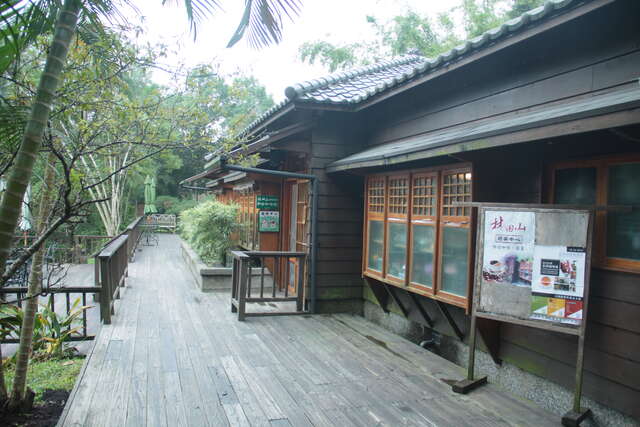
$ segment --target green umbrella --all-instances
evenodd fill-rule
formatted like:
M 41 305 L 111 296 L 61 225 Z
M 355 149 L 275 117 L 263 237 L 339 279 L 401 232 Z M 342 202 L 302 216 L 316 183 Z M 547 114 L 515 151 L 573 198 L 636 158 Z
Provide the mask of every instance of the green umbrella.
M 145 180 L 145 199 L 144 214 L 150 214 L 157 213 L 157 209 L 155 205 L 156 193 L 156 185 L 155 178 L 152 178 L 148 175 Z

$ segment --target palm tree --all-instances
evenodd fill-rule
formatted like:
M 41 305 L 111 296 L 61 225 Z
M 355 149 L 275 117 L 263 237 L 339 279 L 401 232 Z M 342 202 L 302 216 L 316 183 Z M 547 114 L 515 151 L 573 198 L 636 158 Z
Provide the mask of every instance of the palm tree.
M 49 0 L 3 0 L 0 5 L 0 39 L 4 42 L 0 49 L 0 55 L 4 52 L 6 60 L 0 62 L 0 72 L 4 72 L 19 55 L 20 51 L 39 34 L 45 33 L 51 29 L 51 24 L 55 22 L 53 37 L 31 110 L 28 116 L 19 149 L 15 157 L 0 206 L 0 272 L 4 271 L 18 223 L 23 197 L 32 176 L 34 164 L 42 144 L 43 135 L 48 122 L 52 103 L 60 80 L 70 44 L 76 33 L 80 15 L 96 29 L 100 28 L 100 20 L 118 14 L 115 3 L 108 0 L 95 1 L 85 0 L 65 0 L 60 7 L 58 2 Z M 245 11 L 239 25 L 228 46 L 235 45 L 246 33 L 250 44 L 257 47 L 279 42 L 282 37 L 282 19 L 285 15 L 290 18 L 299 11 L 299 0 L 245 0 Z M 195 38 L 198 23 L 219 8 L 218 0 L 184 0 L 184 5 Z M 13 406 L 19 406 L 17 400 L 24 399 L 26 381 L 22 378 L 13 383 L 21 385 L 22 390 L 14 390 L 11 401 Z M 6 399 L 6 389 L 3 380 L 0 384 L 0 399 Z M 30 340 L 25 340 L 28 346 L 17 351 L 29 352 Z M 26 365 L 20 371 L 20 375 L 26 375 Z

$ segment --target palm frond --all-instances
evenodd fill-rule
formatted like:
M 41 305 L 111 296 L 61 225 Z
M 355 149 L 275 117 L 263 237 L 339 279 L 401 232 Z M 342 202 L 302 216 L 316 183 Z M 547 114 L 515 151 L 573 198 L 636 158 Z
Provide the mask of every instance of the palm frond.
M 190 24 L 190 28 L 195 40 L 197 36 L 197 31 L 198 27 L 203 20 L 209 16 L 214 14 L 215 10 L 222 10 L 221 6 L 218 0 L 163 0 L 162 5 L 171 4 L 178 4 L 182 3 L 185 9 Z
M 272 44 L 276 44 L 280 42 L 282 38 L 282 23 L 285 16 L 292 20 L 294 16 L 299 14 L 301 3 L 297 0 L 246 0 L 244 13 L 242 17 L 239 25 L 227 46 L 232 48 L 247 32 L 247 39 L 249 44 L 254 48 L 258 48 Z

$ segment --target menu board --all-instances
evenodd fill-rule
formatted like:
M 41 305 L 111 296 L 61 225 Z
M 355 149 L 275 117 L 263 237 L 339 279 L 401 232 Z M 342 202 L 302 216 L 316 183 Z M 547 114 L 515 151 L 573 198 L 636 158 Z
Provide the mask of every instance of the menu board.
M 478 313 L 485 313 L 512 318 L 575 325 L 580 325 L 582 320 L 586 278 L 589 217 L 589 211 L 572 211 L 556 209 L 520 209 L 510 208 L 500 209 L 482 208 L 480 219 L 480 246 L 478 250 L 476 281 L 477 296 L 474 309 Z

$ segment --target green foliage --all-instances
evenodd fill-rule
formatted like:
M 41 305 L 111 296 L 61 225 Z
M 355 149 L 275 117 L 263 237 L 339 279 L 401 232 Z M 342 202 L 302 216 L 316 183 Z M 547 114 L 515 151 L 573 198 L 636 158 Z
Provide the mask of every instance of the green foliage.
M 36 393 L 35 402 L 41 402 L 43 392 L 47 390 L 62 390 L 71 391 L 75 383 L 76 378 L 82 368 L 84 358 L 75 357 L 67 359 L 40 361 L 35 361 L 30 363 L 27 377 L 28 386 Z M 5 372 L 5 385 L 10 386 L 13 380 L 15 373 L 13 366 L 8 366 Z
M 160 213 L 173 214 L 179 216 L 179 214 L 186 210 L 190 209 L 196 206 L 198 202 L 194 200 L 189 198 L 183 199 L 176 197 L 163 195 L 156 198 L 156 206 Z
M 238 232 L 240 227 L 237 220 L 238 207 L 234 205 L 227 205 L 214 200 L 207 200 L 192 208 L 184 211 L 180 215 L 180 233 L 190 244 L 203 260 L 208 263 L 221 262 L 227 250 L 234 246 L 233 236 Z
M 73 301 L 69 314 L 58 314 L 50 309 L 50 304 L 40 304 L 40 309 L 36 315 L 34 325 L 32 351 L 34 359 L 59 359 L 72 356 L 75 350 L 66 346 L 70 338 L 79 333 L 82 327 L 79 323 L 83 312 L 92 306 L 80 306 L 80 297 Z M 0 340 L 10 336 L 20 337 L 24 313 L 20 307 L 12 305 L 0 305 Z
M 327 67 L 332 72 L 339 69 L 346 69 L 362 65 L 367 65 L 389 57 L 416 53 L 426 57 L 434 57 L 454 47 L 463 41 L 474 37 L 544 3 L 545 0 L 460 0 L 460 5 L 434 18 L 420 14 L 413 10 L 409 9 L 385 23 L 380 23 L 374 16 L 367 16 L 367 21 L 377 33 L 377 40 L 369 42 L 342 44 L 335 44 L 325 40 L 319 40 L 303 43 L 298 50 L 298 57 L 303 61 L 311 64 L 319 63 Z

